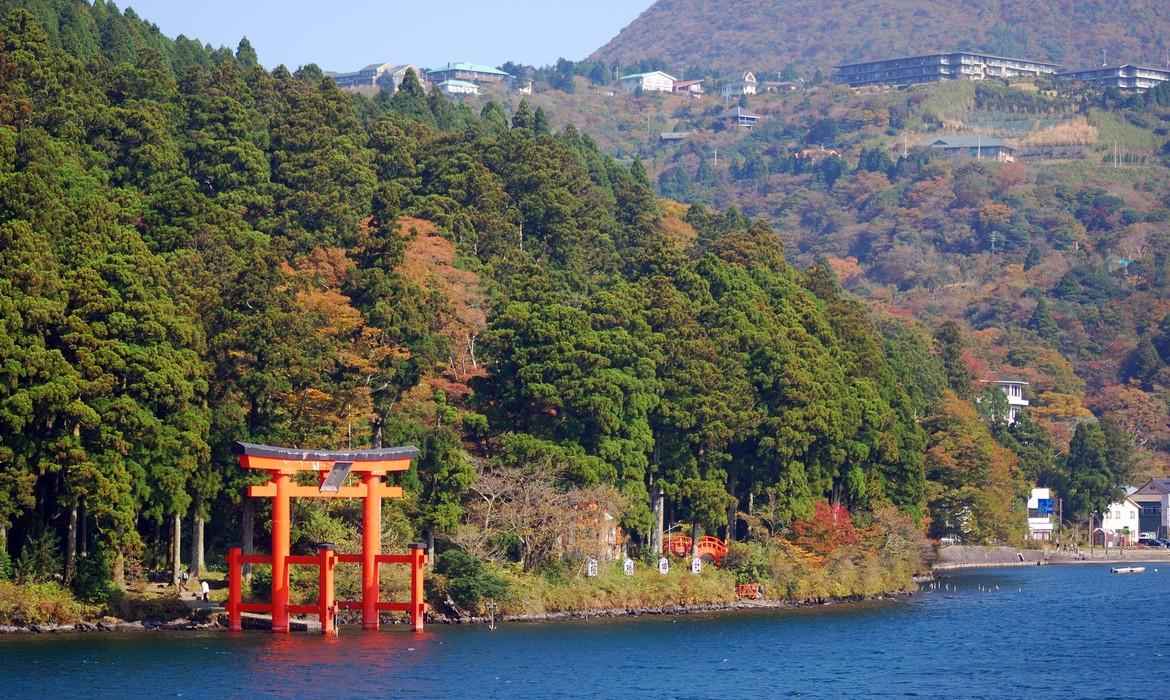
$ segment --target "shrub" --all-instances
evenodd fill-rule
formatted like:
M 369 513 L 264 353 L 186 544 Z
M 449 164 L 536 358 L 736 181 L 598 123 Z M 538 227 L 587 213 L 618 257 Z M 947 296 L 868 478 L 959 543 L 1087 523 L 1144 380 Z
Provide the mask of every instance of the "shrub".
M 181 618 L 187 618 L 190 614 L 190 609 L 178 596 L 172 596 L 153 598 L 148 598 L 126 595 L 117 590 L 112 597 L 109 607 L 110 612 L 120 618 L 131 621 L 140 620 L 151 620 L 168 621 Z
M 12 580 L 14 574 L 13 563 L 5 546 L 0 546 L 0 581 Z
M 471 555 L 459 550 L 448 550 L 440 555 L 434 571 L 443 578 L 433 583 L 433 591 L 446 593 L 458 606 L 471 610 L 478 610 L 480 601 L 485 598 L 501 600 L 507 598 L 510 592 L 510 585 L 507 579 L 485 569 L 483 563 Z
M 69 591 L 55 582 L 46 582 L 18 584 L 7 581 L 0 581 L 0 624 L 24 626 L 23 625 L 54 623 L 60 624 L 74 622 L 97 615 L 98 607 L 86 605 L 76 600 Z
M 79 557 L 76 574 L 71 584 L 74 594 L 80 599 L 86 602 L 103 605 L 109 604 L 114 588 L 111 578 L 111 574 L 106 551 L 104 547 L 98 547 L 86 557 Z
M 16 579 L 23 582 L 36 582 L 49 580 L 60 573 L 62 569 L 62 560 L 56 539 L 51 532 L 43 530 L 29 537 L 21 551 L 16 563 Z
M 757 542 L 735 542 L 730 545 L 724 561 L 724 567 L 735 574 L 737 583 L 757 583 L 767 580 L 771 573 L 771 554 L 764 544 Z

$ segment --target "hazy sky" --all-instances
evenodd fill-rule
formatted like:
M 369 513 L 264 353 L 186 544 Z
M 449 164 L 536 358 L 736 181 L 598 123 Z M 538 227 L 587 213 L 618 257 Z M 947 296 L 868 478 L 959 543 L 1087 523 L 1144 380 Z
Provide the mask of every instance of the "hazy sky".
M 609 40 L 652 4 L 652 0 L 589 0 L 583 3 L 560 0 L 442 0 L 431 2 L 415 0 L 312 0 L 120 0 L 119 8 L 133 8 L 139 16 L 157 25 L 166 36 L 184 35 L 212 45 L 235 48 L 242 36 L 247 36 L 268 69 L 283 63 L 291 69 L 312 62 L 326 70 L 351 71 L 373 62 L 410 63 L 432 68 L 450 61 L 464 61 L 495 66 L 509 60 L 535 65 L 550 64 L 560 57 L 579 61 Z

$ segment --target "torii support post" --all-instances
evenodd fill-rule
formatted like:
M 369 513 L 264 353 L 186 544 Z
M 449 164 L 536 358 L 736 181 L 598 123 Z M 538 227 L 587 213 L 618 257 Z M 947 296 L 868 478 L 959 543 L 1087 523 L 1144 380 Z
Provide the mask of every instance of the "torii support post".
M 229 630 L 236 631 L 242 630 L 242 545 L 232 543 L 228 547 L 228 566 L 229 592 L 227 606 L 229 625 Z
M 336 609 L 334 595 L 334 568 L 337 561 L 337 557 L 334 545 L 327 543 L 318 544 L 319 592 L 319 618 L 323 634 L 331 636 L 336 635 L 336 622 L 335 617 Z
M 365 473 L 363 479 L 366 490 L 363 506 L 362 596 L 363 630 L 379 630 L 380 618 L 378 610 L 379 585 L 380 581 L 377 557 L 381 554 L 381 477 L 373 473 Z
M 413 630 L 417 632 L 423 632 L 426 605 L 423 582 L 424 578 L 424 568 L 426 564 L 426 544 L 415 543 L 410 545 L 411 596 L 409 613 Z
M 288 559 L 290 547 L 290 502 L 289 489 L 291 477 L 288 473 L 277 473 L 272 476 L 276 486 L 272 511 L 272 544 L 271 549 L 272 565 L 271 578 L 272 632 L 277 633 L 289 633 L 289 576 Z

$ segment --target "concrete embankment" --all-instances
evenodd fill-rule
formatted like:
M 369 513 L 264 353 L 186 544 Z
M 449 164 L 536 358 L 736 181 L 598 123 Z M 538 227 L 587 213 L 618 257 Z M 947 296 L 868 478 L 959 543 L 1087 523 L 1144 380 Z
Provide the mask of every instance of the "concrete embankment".
M 1111 564 L 1141 562 L 1165 562 L 1170 565 L 1170 549 L 1156 549 L 1140 547 L 1103 549 L 1099 548 L 1076 552 L 1020 549 L 1003 546 L 981 546 L 953 545 L 937 549 L 938 558 L 932 566 L 932 571 L 942 571 L 975 568 L 1032 566 L 1054 564 Z
M 932 570 L 939 571 L 972 568 L 1018 566 L 1034 566 L 1047 563 L 1046 553 L 1040 550 L 1019 549 L 1003 546 L 983 546 L 953 545 L 937 549 L 938 559 L 933 565 Z

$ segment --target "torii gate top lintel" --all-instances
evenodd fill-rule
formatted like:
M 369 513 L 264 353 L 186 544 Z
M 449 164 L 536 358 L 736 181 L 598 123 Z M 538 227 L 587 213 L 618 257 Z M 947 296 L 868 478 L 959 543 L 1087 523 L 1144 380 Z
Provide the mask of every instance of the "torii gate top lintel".
M 305 471 L 328 472 L 337 462 L 352 463 L 350 471 L 357 473 L 383 473 L 408 470 L 412 459 L 418 455 L 418 448 L 411 446 L 378 449 L 316 450 L 277 447 L 240 442 L 235 442 L 232 448 L 234 454 L 239 455 L 241 466 L 245 468 L 286 473 Z

